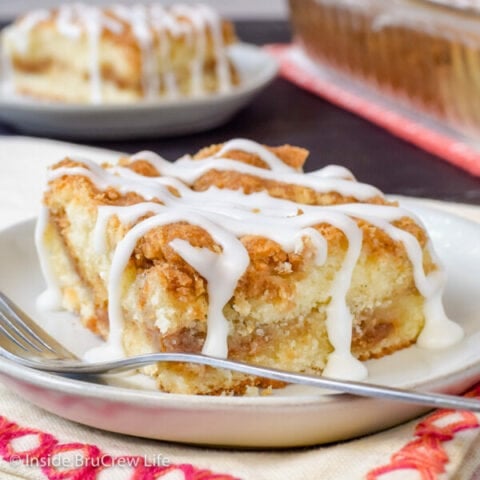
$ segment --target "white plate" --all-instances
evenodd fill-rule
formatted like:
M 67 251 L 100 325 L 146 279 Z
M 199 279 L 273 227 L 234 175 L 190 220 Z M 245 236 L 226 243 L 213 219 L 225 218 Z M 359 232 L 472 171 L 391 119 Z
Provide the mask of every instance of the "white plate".
M 23 131 L 36 134 L 68 137 L 98 139 L 122 139 L 140 137 L 177 135 L 203 131 L 220 125 L 249 103 L 257 93 L 272 81 L 276 74 L 278 67 L 276 61 L 259 47 L 246 44 L 238 44 L 230 47 L 230 57 L 240 72 L 241 84 L 230 92 L 215 94 L 199 98 L 190 98 L 111 105 L 76 105 L 41 101 L 23 98 L 0 95 L 0 119 Z
M 0 360 L 0 377 L 15 391 L 36 405 L 61 416 L 84 424 L 115 432 L 170 441 L 244 447 L 281 447 L 307 445 L 342 440 L 384 429 L 419 415 L 424 409 L 399 403 L 341 395 L 323 395 L 315 390 L 289 387 L 267 397 L 216 397 L 167 394 L 133 386 L 118 386 L 121 381 L 129 383 L 130 379 L 117 380 L 117 384 L 99 384 L 37 372 Z M 459 393 L 480 379 L 480 283 L 480 225 L 437 211 L 418 207 L 413 203 L 408 203 L 425 222 L 439 254 L 448 269 L 449 281 L 445 298 L 447 313 L 464 327 L 466 336 L 459 345 L 444 351 L 421 350 L 415 346 L 381 359 L 368 362 L 371 382 L 410 388 L 415 387 L 436 391 Z M 70 348 L 78 353 L 99 341 L 80 327 L 73 316 L 61 313 L 45 317 L 35 311 L 35 298 L 42 290 L 43 284 L 33 244 L 33 220 L 0 232 L 0 289 L 4 291 Z

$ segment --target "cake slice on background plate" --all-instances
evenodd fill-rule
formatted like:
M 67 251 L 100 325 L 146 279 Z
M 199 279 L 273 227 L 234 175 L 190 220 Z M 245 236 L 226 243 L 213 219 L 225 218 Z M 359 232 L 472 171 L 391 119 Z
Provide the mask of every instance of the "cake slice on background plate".
M 177 5 L 167 8 L 159 4 L 107 7 L 103 8 L 75 3 L 71 5 L 64 5 L 54 10 L 36 10 L 20 18 L 2 32 L 3 90 L 39 99 L 73 103 L 125 103 L 143 100 L 181 98 L 187 96 L 200 96 L 212 93 L 229 91 L 239 83 L 239 75 L 228 56 L 227 47 L 236 41 L 233 25 L 221 19 L 217 12 L 205 5 Z

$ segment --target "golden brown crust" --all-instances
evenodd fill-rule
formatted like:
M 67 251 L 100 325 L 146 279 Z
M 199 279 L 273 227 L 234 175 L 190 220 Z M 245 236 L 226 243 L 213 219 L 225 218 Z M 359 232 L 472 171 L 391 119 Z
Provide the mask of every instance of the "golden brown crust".
M 258 192 L 267 191 L 272 197 L 290 200 L 307 205 L 333 205 L 343 203 L 353 203 L 357 200 L 352 197 L 345 197 L 336 192 L 321 193 L 306 187 L 265 179 L 248 174 L 231 171 L 215 170 L 211 170 L 202 176 L 193 184 L 192 188 L 197 191 L 204 191 L 213 186 L 222 189 L 241 190 L 247 194 Z M 375 199 L 371 200 L 372 204 L 378 201 Z
M 309 154 L 308 150 L 302 148 L 289 145 L 282 145 L 284 146 L 272 147 L 266 147 L 286 164 L 298 170 L 301 170 Z M 254 166 L 268 169 L 268 165 L 257 155 L 239 150 L 229 150 L 227 154 L 224 157 Z M 216 144 L 202 149 L 193 156 L 194 159 L 201 160 L 212 156 L 218 153 L 224 144 Z

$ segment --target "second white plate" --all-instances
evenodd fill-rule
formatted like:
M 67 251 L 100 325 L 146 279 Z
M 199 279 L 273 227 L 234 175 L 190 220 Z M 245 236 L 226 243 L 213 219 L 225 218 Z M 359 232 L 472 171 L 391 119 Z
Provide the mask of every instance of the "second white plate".
M 238 44 L 230 47 L 230 57 L 237 68 L 241 78 L 241 84 L 230 92 L 209 95 L 204 97 L 164 100 L 113 105 L 75 105 L 41 101 L 24 98 L 0 96 L 0 120 L 12 125 L 22 131 L 35 134 L 62 137 L 92 139 L 124 139 L 142 137 L 181 135 L 202 131 L 221 125 L 250 102 L 257 93 L 271 82 L 276 75 L 278 67 L 276 61 L 262 49 L 253 45 Z
M 14 390 L 34 404 L 68 419 L 109 431 L 170 441 L 216 445 L 251 447 L 288 447 L 331 442 L 355 437 L 390 427 L 419 415 L 425 409 L 400 403 L 342 395 L 324 395 L 317 390 L 288 387 L 266 397 L 217 397 L 168 394 L 149 390 L 147 386 L 137 384 L 131 379 L 111 379 L 99 384 L 30 370 L 0 359 L 0 378 Z M 421 217 L 430 233 L 437 251 L 447 268 L 449 277 L 445 299 L 447 313 L 464 327 L 466 335 L 462 342 L 452 348 L 438 351 L 424 350 L 414 346 L 378 360 L 369 361 L 370 382 L 401 387 L 453 393 L 462 392 L 480 379 L 480 288 L 478 278 L 480 270 L 480 225 L 439 211 L 426 209 L 409 202 L 408 207 Z M 74 352 L 79 353 L 100 341 L 81 326 L 74 316 L 64 313 L 43 315 L 35 310 L 35 299 L 44 287 L 33 243 L 33 222 L 29 221 L 0 232 L 0 288 Z

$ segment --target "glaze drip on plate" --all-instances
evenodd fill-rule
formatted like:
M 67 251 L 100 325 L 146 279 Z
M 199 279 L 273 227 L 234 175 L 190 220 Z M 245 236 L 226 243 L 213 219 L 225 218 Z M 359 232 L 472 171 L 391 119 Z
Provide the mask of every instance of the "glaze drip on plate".
M 384 197 L 376 188 L 354 181 L 353 175 L 343 167 L 331 166 L 305 174 L 286 164 L 268 148 L 248 140 L 236 139 L 226 143 L 213 155 L 198 160 L 186 155 L 172 164 L 151 152 L 141 152 L 129 158 L 130 164 L 140 160 L 150 164 L 161 176 L 148 178 L 124 166 L 102 167 L 87 160 L 75 159 L 76 166 L 61 166 L 49 171 L 49 181 L 68 176 L 82 176 L 88 178 L 99 191 L 113 188 L 122 194 L 135 191 L 145 201 L 127 206 L 99 206 L 91 239 L 95 252 L 101 255 L 106 253 L 106 232 L 110 218 L 115 217 L 124 225 L 134 225 L 116 245 L 111 262 L 108 283 L 109 338 L 105 346 L 88 353 L 88 359 L 123 356 L 122 335 L 124 324 L 121 302 L 123 275 L 139 239 L 156 227 L 182 222 L 197 226 L 209 233 L 218 248 L 214 251 L 193 246 L 185 240 L 175 239 L 169 244 L 179 256 L 206 280 L 209 300 L 206 337 L 202 352 L 211 356 L 227 357 L 230 325 L 223 312 L 249 264 L 249 255 L 241 239 L 249 235 L 271 239 L 286 252 L 302 253 L 307 247 L 314 250 L 316 266 L 325 264 L 329 256 L 327 240 L 314 226 L 328 224 L 343 232 L 348 244 L 342 264 L 332 283 L 326 317 L 328 339 L 333 348 L 324 372 L 327 376 L 360 380 L 368 376 L 365 366 L 354 357 L 351 350 L 353 318 L 347 302 L 347 296 L 363 244 L 363 234 L 358 221 L 368 222 L 402 245 L 411 264 L 415 286 L 424 299 L 425 326 L 418 342 L 420 346 L 430 348 L 445 347 L 458 341 L 463 335 L 461 328 L 446 317 L 441 301 L 446 278 L 439 269 L 426 274 L 424 269 L 422 248 L 415 236 L 393 224 L 412 215 L 399 206 L 364 203 L 349 203 L 324 206 L 309 205 L 271 196 L 265 191 L 246 194 L 242 191 L 210 186 L 207 190 L 197 191 L 189 188 L 201 177 L 212 170 L 234 172 L 282 184 L 304 187 L 320 193 L 339 193 L 344 197 L 362 201 Z M 262 160 L 266 169 L 227 158 L 232 151 L 248 152 Z M 40 244 L 41 263 L 51 292 L 58 288 L 48 269 L 48 261 Z M 47 220 L 45 211 L 37 225 L 37 238 L 41 240 Z M 435 259 L 431 245 L 427 245 L 428 253 Z

